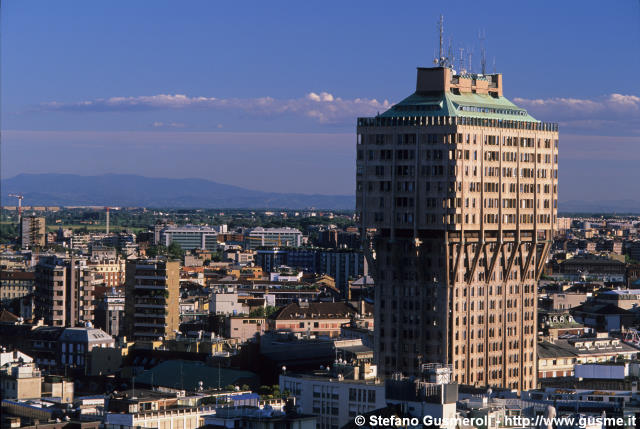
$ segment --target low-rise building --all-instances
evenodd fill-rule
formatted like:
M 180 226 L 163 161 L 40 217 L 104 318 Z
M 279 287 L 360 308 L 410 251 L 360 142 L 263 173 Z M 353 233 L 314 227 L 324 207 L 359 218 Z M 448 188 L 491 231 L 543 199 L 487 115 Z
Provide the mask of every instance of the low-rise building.
M 212 292 L 209 309 L 211 314 L 220 315 L 238 315 L 247 312 L 245 307 L 238 301 L 239 293 L 232 287 L 226 287 L 221 290 Z
M 88 364 L 88 358 L 93 348 L 113 348 L 115 345 L 115 340 L 107 333 L 99 329 L 89 326 L 82 328 L 66 328 L 61 335 L 58 341 L 59 342 L 61 362 L 62 366 L 79 369 L 83 374 Z
M 136 389 L 122 392 L 109 401 L 109 410 L 105 417 L 105 428 L 110 429 L 130 429 L 142 427 L 168 429 L 193 429 L 200 428 L 204 423 L 203 416 L 215 413 L 215 405 L 191 407 L 187 406 L 178 406 L 178 399 L 177 394 L 143 389 Z
M 33 358 L 25 354 L 18 351 L 9 352 L 3 351 L 0 354 L 0 396 L 4 399 L 13 399 L 17 400 L 30 399 L 37 399 L 41 397 L 41 386 L 42 380 L 41 373 L 35 365 Z
M 376 371 L 371 372 L 371 365 L 359 367 L 341 363 L 335 363 L 332 368 L 307 374 L 283 373 L 280 377 L 280 392 L 287 391 L 296 398 L 296 403 L 304 414 L 316 415 L 318 419 L 318 429 L 330 429 L 343 426 L 352 421 L 355 416 L 384 407 L 386 405 L 385 398 L 385 384 L 374 375 Z
M 298 303 L 292 303 L 281 309 L 268 319 L 268 325 L 270 330 L 283 330 L 296 333 L 304 333 L 323 336 L 336 337 L 340 335 L 341 326 L 350 323 L 352 319 L 357 316 L 365 319 L 370 319 L 369 326 L 373 327 L 373 312 L 371 304 L 364 304 L 364 311 L 360 311 L 354 307 L 346 303 L 340 302 L 300 302 Z
M 574 376 L 574 365 L 579 364 L 609 362 L 613 362 L 619 359 L 635 359 L 640 351 L 617 338 L 608 337 L 605 333 L 594 337 L 586 338 L 558 339 L 553 342 L 543 341 L 538 343 L 537 351 L 538 365 L 538 379 Z
M 230 338 L 237 339 L 241 342 L 245 342 L 255 338 L 263 334 L 267 326 L 265 317 L 235 316 L 228 316 L 225 320 L 224 325 L 223 336 L 226 338 Z
M 267 409 L 256 407 L 240 406 L 234 407 L 217 409 L 215 414 L 204 417 L 205 428 L 240 428 L 263 429 L 317 429 L 317 417 L 310 415 L 299 414 L 292 410 L 291 412 L 279 412 L 272 409 Z
M 0 272 L 0 303 L 4 304 L 15 299 L 21 298 L 34 292 L 35 282 L 35 273 L 32 271 L 9 270 L 3 269 Z

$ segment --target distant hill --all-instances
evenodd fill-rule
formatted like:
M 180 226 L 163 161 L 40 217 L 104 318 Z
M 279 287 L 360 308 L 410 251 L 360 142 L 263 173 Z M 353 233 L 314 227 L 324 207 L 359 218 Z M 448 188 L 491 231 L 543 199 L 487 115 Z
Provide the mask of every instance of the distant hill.
M 1 184 L 2 202 L 8 205 L 15 205 L 15 200 L 8 200 L 8 193 L 22 193 L 25 197 L 25 205 L 48 205 L 71 206 L 80 205 L 179 208 L 267 208 L 300 209 L 308 208 L 353 210 L 355 206 L 355 197 L 351 195 L 333 195 L 280 193 L 256 191 L 202 179 L 186 179 L 152 178 L 135 175 L 111 174 L 95 176 L 84 176 L 68 174 L 22 174 L 3 180 Z M 640 213 L 640 201 L 628 200 L 594 201 L 571 200 L 559 202 L 559 211 L 563 213 Z
M 333 195 L 278 193 L 255 191 L 202 179 L 185 179 L 153 178 L 134 175 L 110 174 L 95 176 L 84 176 L 68 174 L 21 174 L 2 181 L 2 203 L 15 206 L 15 201 L 8 203 L 8 193 L 23 193 L 25 205 L 50 205 L 67 206 L 84 205 L 125 206 L 187 208 L 272 208 L 295 209 L 315 208 L 320 209 L 342 209 L 353 210 L 355 206 L 355 197 L 351 195 Z
M 636 214 L 640 213 L 640 201 L 628 199 L 626 200 L 610 200 L 590 201 L 576 200 L 559 202 L 559 211 L 563 213 L 636 213 Z

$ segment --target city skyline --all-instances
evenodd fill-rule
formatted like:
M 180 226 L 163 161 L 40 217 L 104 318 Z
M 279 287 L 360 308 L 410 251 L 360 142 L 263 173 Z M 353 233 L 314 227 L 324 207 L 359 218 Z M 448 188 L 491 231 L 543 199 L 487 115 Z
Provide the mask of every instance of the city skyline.
M 513 5 L 499 2 L 500 26 L 492 25 L 492 11 L 472 3 L 456 7 L 430 8 L 417 2 L 389 11 L 383 3 L 340 5 L 315 10 L 312 5 L 287 4 L 281 8 L 270 8 L 258 3 L 245 3 L 246 8 L 226 5 L 155 3 L 153 9 L 114 3 L 108 6 L 66 2 L 38 7 L 15 3 L 3 3 L 2 66 L 2 178 L 24 173 L 48 172 L 81 174 L 134 173 L 152 177 L 198 177 L 258 190 L 349 195 L 355 191 L 353 118 L 381 113 L 406 95 L 416 66 L 430 66 L 437 46 L 437 17 L 445 14 L 445 46 L 452 37 L 454 50 L 473 48 L 474 71 L 480 70 L 480 31 L 484 30 L 488 72 L 495 70 L 510 77 L 504 94 L 539 120 L 560 122 L 560 201 L 635 198 L 638 178 L 640 99 L 632 72 L 640 63 L 634 47 L 640 42 L 638 2 L 620 2 L 617 9 L 602 7 L 595 2 L 582 3 L 578 13 L 569 5 Z M 57 157 L 72 161 L 63 165 L 50 162 Z M 530 17 L 528 21 L 509 19 L 523 15 Z M 374 53 L 386 52 L 383 60 Z M 512 55 L 517 50 L 528 55 Z

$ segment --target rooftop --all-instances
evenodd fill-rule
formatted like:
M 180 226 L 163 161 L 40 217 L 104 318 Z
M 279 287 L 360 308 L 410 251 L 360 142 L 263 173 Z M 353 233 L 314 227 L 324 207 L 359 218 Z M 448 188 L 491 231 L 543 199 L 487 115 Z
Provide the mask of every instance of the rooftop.
M 80 327 L 81 328 L 66 328 L 62 334 L 59 339 L 60 341 L 75 342 L 100 342 L 113 341 L 113 338 L 108 334 L 100 329 L 88 327 L 84 328 Z
M 455 74 L 450 68 L 437 67 L 433 68 L 418 68 L 416 91 L 375 118 L 359 118 L 358 126 L 421 126 L 457 124 L 538 130 L 545 131 L 557 131 L 557 124 L 543 123 L 535 119 L 523 108 L 516 105 L 503 95 L 502 74 Z

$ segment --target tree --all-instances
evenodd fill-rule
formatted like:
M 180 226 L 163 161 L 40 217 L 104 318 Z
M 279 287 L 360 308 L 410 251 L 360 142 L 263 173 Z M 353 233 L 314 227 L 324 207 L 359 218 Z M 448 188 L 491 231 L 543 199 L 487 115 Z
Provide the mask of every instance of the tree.
M 168 249 L 168 256 L 175 259 L 182 259 L 184 255 L 184 251 L 180 245 L 180 244 L 174 241 L 169 245 Z
M 168 251 L 168 249 L 163 245 L 153 245 L 155 246 L 150 246 L 147 250 L 147 255 L 150 257 L 154 258 L 158 256 L 160 256 L 167 255 Z

